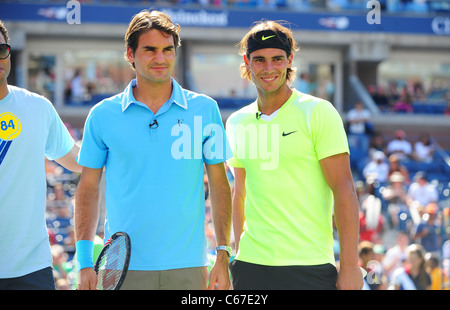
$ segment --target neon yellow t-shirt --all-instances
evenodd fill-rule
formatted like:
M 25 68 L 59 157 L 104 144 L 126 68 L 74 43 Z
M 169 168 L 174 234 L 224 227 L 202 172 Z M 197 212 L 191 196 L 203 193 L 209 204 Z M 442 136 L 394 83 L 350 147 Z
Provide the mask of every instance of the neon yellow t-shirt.
M 324 158 L 341 153 L 349 153 L 348 144 L 341 117 L 330 102 L 294 90 L 287 102 L 279 109 L 277 115 L 269 121 L 256 118 L 258 109 L 256 101 L 231 115 L 227 121 L 227 134 L 235 157 L 228 160 L 229 166 L 245 168 L 246 174 L 245 222 L 236 259 L 257 264 L 277 266 L 294 265 L 315 265 L 329 263 L 335 264 L 333 248 L 332 221 L 333 195 L 323 175 L 319 161 Z

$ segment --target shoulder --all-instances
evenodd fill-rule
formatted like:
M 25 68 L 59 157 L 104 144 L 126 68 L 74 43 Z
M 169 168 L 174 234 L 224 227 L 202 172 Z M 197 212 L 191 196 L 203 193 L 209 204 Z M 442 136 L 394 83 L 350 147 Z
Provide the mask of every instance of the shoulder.
M 40 104 L 46 106 L 53 106 L 51 102 L 45 97 L 36 93 L 30 91 L 26 89 L 15 86 L 8 85 L 8 90 L 12 93 L 16 100 L 23 101 L 24 104 L 34 104 L 32 105 Z
M 228 118 L 226 123 L 231 126 L 235 125 L 241 122 L 246 118 L 254 116 L 257 112 L 258 110 L 256 105 L 256 101 L 244 107 L 243 107 L 236 111 L 231 114 Z
M 192 90 L 186 89 L 181 86 L 173 77 L 171 80 L 173 88 L 172 93 L 172 97 L 173 95 L 175 101 L 180 105 L 190 108 L 191 106 L 206 105 L 217 106 L 217 102 L 212 98 L 204 94 L 199 93 Z
M 318 113 L 322 114 L 323 113 L 332 113 L 334 114 L 338 112 L 333 105 L 328 101 L 324 99 L 318 97 L 303 93 L 297 91 L 297 96 L 292 105 L 300 111 L 306 116 L 312 117 L 313 114 Z
M 207 95 L 190 90 L 182 88 L 183 95 L 189 100 L 199 100 L 209 102 L 216 102 L 213 98 Z
M 125 94 L 121 93 L 104 99 L 94 105 L 91 109 L 89 113 L 89 117 L 90 116 L 107 112 L 117 111 L 121 111 L 122 109 L 122 102 L 124 95 Z
M 182 88 L 181 87 L 181 92 L 182 96 L 177 98 L 177 100 L 181 101 L 180 104 L 185 105 L 189 108 L 198 109 L 196 108 L 215 110 L 219 107 L 216 101 L 211 97 L 207 95 L 190 90 Z

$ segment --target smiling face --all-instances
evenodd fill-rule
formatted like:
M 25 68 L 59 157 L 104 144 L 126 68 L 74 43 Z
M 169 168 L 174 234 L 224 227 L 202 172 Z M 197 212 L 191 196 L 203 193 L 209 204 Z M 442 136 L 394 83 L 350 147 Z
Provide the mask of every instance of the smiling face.
M 157 83 L 165 82 L 169 80 L 173 72 L 176 56 L 174 41 L 172 36 L 156 29 L 152 29 L 140 35 L 137 47 L 135 53 L 129 46 L 127 49 L 127 56 L 129 61 L 134 64 L 137 76 L 150 82 Z
M 252 52 L 249 59 L 244 55 L 244 60 L 251 73 L 251 78 L 256 87 L 257 87 L 258 93 L 272 93 L 278 91 L 286 82 L 287 69 L 291 67 L 293 55 L 287 56 L 285 51 L 277 48 L 265 48 Z

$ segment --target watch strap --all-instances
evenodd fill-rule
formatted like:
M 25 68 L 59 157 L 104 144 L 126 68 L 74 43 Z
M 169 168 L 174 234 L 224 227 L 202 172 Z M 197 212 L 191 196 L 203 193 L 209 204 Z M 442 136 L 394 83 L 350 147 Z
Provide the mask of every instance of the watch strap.
M 226 251 L 229 257 L 231 257 L 232 251 L 231 247 L 229 246 L 221 245 L 216 247 L 216 252 L 220 250 L 222 250 Z

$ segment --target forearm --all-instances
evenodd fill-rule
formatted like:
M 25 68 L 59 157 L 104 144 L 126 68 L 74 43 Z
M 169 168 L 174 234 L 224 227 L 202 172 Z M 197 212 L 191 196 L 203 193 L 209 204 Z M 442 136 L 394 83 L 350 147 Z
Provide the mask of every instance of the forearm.
M 334 217 L 339 236 L 340 248 L 340 266 L 345 268 L 346 266 L 353 267 L 357 266 L 358 260 L 359 223 L 359 209 L 357 196 L 354 187 L 350 167 L 350 163 L 348 154 L 344 153 L 323 159 L 320 162 L 325 178 L 333 193 L 334 197 Z
M 97 226 L 99 218 L 99 200 L 100 196 L 99 183 L 88 180 L 89 176 L 82 174 L 75 197 L 74 218 L 74 225 L 76 241 L 81 240 L 89 240 L 93 241 L 95 236 Z
M 234 171 L 235 180 L 234 184 L 232 212 L 233 224 L 233 230 L 235 238 L 235 249 L 238 253 L 240 238 L 242 233 L 245 220 L 245 204 L 246 190 L 245 186 L 246 172 L 244 168 L 235 168 Z
M 230 186 L 222 163 L 218 166 L 207 168 L 208 175 L 210 186 L 211 209 L 214 228 L 217 245 L 229 245 L 231 228 L 231 193 Z
M 233 229 L 235 241 L 235 245 L 236 251 L 237 252 L 239 248 L 239 243 L 241 235 L 243 231 L 244 221 L 245 223 L 244 206 L 244 198 L 241 196 L 236 194 L 236 191 L 233 196 L 232 213 L 233 225 Z
M 79 144 L 75 143 L 71 150 L 64 156 L 55 160 L 58 164 L 62 165 L 65 168 L 71 171 L 80 173 L 82 170 L 82 166 L 79 165 L 76 160 L 77 157 L 80 149 Z
M 350 190 L 344 190 L 344 194 L 340 193 L 335 194 L 335 209 L 334 209 L 336 225 L 339 234 L 340 250 L 340 267 L 350 266 L 354 266 L 358 264 L 358 253 L 359 231 L 359 211 L 357 198 L 355 192 Z

